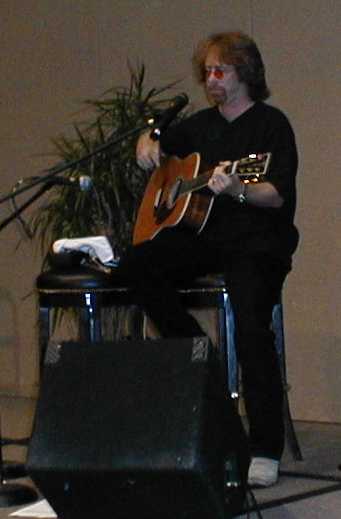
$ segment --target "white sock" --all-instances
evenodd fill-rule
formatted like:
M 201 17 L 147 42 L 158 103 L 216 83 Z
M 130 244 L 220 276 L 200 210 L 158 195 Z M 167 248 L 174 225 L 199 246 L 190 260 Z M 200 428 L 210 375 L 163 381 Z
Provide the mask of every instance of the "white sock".
M 278 460 L 262 457 L 254 457 L 251 461 L 248 474 L 248 485 L 253 486 L 267 487 L 275 484 L 278 480 L 279 462 Z

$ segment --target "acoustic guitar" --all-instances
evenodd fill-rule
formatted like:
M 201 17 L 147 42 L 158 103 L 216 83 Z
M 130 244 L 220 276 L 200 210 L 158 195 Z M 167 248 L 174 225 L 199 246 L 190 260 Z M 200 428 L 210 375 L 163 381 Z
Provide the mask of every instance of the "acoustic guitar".
M 199 153 L 194 153 L 182 159 L 173 156 L 162 159 L 160 167 L 156 168 L 152 174 L 146 188 L 143 199 L 139 208 L 133 234 L 133 243 L 138 244 L 154 238 L 163 228 L 175 226 L 180 223 L 189 227 L 200 234 L 208 219 L 214 200 L 214 194 L 209 188 L 205 189 L 213 173 L 214 168 L 207 170 L 202 166 Z M 271 153 L 264 153 L 260 154 L 252 154 L 247 157 L 230 163 L 225 169 L 226 174 L 231 175 L 237 174 L 245 183 L 252 182 L 258 182 L 267 171 L 271 160 Z

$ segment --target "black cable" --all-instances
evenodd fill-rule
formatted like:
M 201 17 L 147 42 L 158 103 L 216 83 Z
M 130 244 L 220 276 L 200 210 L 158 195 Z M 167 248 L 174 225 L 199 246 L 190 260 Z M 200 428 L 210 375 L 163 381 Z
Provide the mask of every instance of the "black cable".
M 16 215 L 16 219 L 21 226 L 26 236 L 30 239 L 34 238 L 33 237 L 31 230 L 28 224 L 25 219 L 21 216 L 18 205 L 17 206 L 15 195 L 16 197 L 16 191 L 21 188 L 24 184 L 30 185 L 30 183 L 40 177 L 34 176 L 32 177 L 24 178 L 17 181 L 12 189 L 13 198 L 10 198 L 10 203 L 12 210 Z
M 0 441 L 0 484 L 1 486 L 4 481 L 4 472 L 3 464 L 2 445 L 2 441 Z M 0 440 L 2 440 L 2 429 L 1 414 L 0 417 Z
M 287 477 L 291 477 L 304 479 L 308 479 L 319 480 L 324 481 L 337 482 L 341 483 L 341 477 L 339 476 L 325 475 L 317 473 L 302 472 L 288 471 L 284 470 L 280 470 L 280 475 Z
M 19 214 L 18 209 L 15 198 L 12 198 L 11 201 L 12 211 L 17 214 L 16 219 L 21 226 L 27 238 L 31 239 L 33 238 L 33 234 L 26 220 Z
M 260 511 L 260 509 L 258 503 L 250 486 L 247 486 L 246 493 L 246 495 L 250 495 L 253 507 L 252 510 L 256 512 L 258 519 L 263 519 L 263 517 Z M 250 509 L 249 507 L 247 518 L 248 516 L 249 518 Z

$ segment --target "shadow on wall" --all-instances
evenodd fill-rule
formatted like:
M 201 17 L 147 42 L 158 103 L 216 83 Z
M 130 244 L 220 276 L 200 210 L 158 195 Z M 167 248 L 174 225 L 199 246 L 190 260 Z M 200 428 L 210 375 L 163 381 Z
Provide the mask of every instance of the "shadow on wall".
M 0 305 L 2 316 L 2 326 L 0 330 L 0 354 L 1 372 L 0 391 L 9 391 L 18 387 L 19 377 L 20 347 L 19 335 L 18 309 L 15 303 L 13 295 L 10 290 L 7 289 L 0 286 Z

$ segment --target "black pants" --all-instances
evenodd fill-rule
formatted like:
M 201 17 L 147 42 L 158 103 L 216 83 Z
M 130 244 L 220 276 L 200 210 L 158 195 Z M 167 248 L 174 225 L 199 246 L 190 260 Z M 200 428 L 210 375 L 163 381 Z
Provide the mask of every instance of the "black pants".
M 155 323 L 164 337 L 189 337 L 204 334 L 196 320 L 186 311 L 175 288 L 177 284 L 207 273 L 222 272 L 224 273 L 236 320 L 236 340 L 238 360 L 241 367 L 245 404 L 250 430 L 250 454 L 280 459 L 284 445 L 284 430 L 282 410 L 283 391 L 279 365 L 274 343 L 274 335 L 270 328 L 273 307 L 279 299 L 282 286 L 288 269 L 277 260 L 266 254 L 248 254 L 236 252 L 231 245 L 216 242 L 204 235 L 196 235 L 177 229 L 164 230 L 152 240 L 131 248 L 121 261 L 119 270 L 125 281 L 134 287 L 136 301 L 146 312 Z

